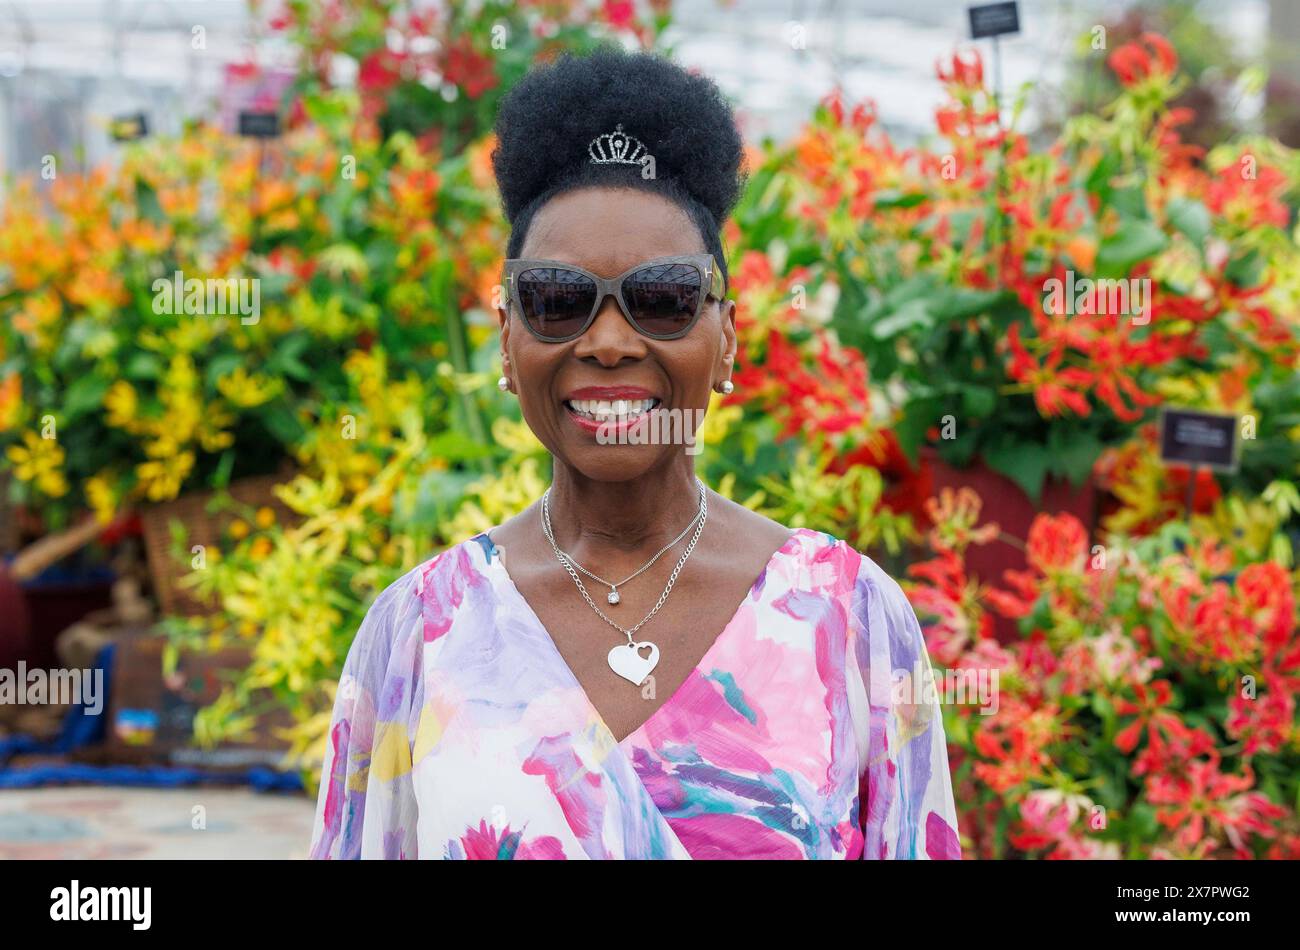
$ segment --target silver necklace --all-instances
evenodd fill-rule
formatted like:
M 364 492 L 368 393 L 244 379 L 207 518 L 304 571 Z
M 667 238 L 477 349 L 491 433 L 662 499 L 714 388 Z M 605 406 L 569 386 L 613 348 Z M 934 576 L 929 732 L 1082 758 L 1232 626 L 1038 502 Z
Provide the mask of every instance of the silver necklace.
M 586 576 L 610 588 L 606 601 L 611 605 L 618 605 L 622 601 L 617 587 L 624 586 L 648 569 L 665 553 L 681 541 L 703 516 L 705 511 L 704 498 L 705 490 L 702 481 L 699 485 L 700 491 L 700 503 L 695 517 L 676 537 L 657 552 L 649 561 L 636 571 L 617 583 L 611 582 L 586 569 L 569 553 L 558 549 L 548 519 L 544 519 L 543 526 L 547 539 L 563 558 L 577 570 Z M 550 489 L 545 493 L 549 496 Z
M 549 515 L 549 487 L 542 500 L 541 511 L 544 531 L 558 560 L 570 575 L 586 603 L 607 623 L 625 635 L 628 642 L 611 648 L 606 660 L 613 672 L 639 686 L 659 663 L 660 649 L 652 642 L 635 640 L 634 634 L 658 612 L 665 602 L 681 570 L 697 544 L 707 519 L 707 502 L 704 484 L 697 479 L 700 489 L 700 513 L 694 534 L 670 576 L 666 586 L 655 605 L 641 621 L 632 627 L 624 628 L 602 612 L 592 599 L 572 565 L 555 543 Z M 642 656 L 640 651 L 649 648 L 649 656 Z

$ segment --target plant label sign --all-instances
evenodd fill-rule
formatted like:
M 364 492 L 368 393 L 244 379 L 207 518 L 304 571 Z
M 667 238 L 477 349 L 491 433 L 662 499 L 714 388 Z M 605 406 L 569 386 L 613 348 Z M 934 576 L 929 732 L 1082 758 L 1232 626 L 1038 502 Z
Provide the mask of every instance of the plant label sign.
M 273 112 L 240 111 L 238 118 L 238 133 L 242 136 L 256 138 L 276 138 L 279 134 L 279 115 Z
M 972 39 L 979 39 L 1019 33 L 1018 4 L 1014 2 L 1002 2 L 969 7 L 968 12 Z
M 113 141 L 124 142 L 142 139 L 148 135 L 148 124 L 146 115 L 142 112 L 117 116 L 110 121 L 109 131 Z
M 1233 415 L 1167 408 L 1161 413 L 1160 440 L 1160 453 L 1162 462 L 1199 466 L 1222 471 L 1235 471 L 1237 464 L 1237 439 L 1238 417 Z

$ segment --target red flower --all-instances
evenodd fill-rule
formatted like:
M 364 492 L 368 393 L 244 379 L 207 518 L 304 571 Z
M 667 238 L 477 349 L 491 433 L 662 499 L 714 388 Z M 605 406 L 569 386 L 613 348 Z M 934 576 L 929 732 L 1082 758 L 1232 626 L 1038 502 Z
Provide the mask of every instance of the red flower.
M 1230 700 L 1228 717 L 1225 723 L 1225 729 L 1230 738 L 1242 741 L 1244 756 L 1252 756 L 1259 753 L 1276 754 L 1282 750 L 1295 732 L 1295 718 L 1296 704 L 1293 685 L 1284 678 L 1271 673 L 1262 673 L 1256 695 L 1249 697 L 1239 692 Z
M 1257 628 L 1262 633 L 1265 656 L 1273 657 L 1289 642 L 1295 630 L 1295 598 L 1288 572 L 1280 565 L 1272 560 L 1248 565 L 1238 577 L 1236 587 L 1248 609 Z
M 1026 557 L 1028 563 L 1045 575 L 1057 572 L 1078 572 L 1084 567 L 1087 551 L 1087 530 L 1079 520 L 1069 513 L 1055 515 L 1040 513 L 1035 518 L 1028 533 Z
M 359 88 L 365 93 L 382 94 L 400 81 L 402 66 L 405 60 L 405 54 L 396 53 L 386 48 L 382 48 L 372 52 L 363 59 L 360 65 L 357 79 Z
M 634 4 L 629 0 L 604 0 L 601 13 L 605 21 L 616 29 L 629 29 L 635 21 L 635 15 Z
M 1167 78 L 1173 75 L 1178 65 L 1178 57 L 1171 44 L 1161 35 L 1149 32 L 1142 34 L 1138 41 L 1125 44 L 1114 51 L 1108 59 L 1108 64 L 1124 86 L 1132 86 L 1151 77 Z
M 1240 857 L 1251 857 L 1245 835 L 1252 833 L 1264 838 L 1272 838 L 1278 833 L 1276 822 L 1287 814 L 1286 810 L 1272 803 L 1261 793 L 1243 794 L 1254 784 L 1252 775 L 1233 776 L 1221 773 L 1217 760 L 1190 762 L 1176 774 L 1155 775 L 1148 782 L 1147 799 L 1157 806 L 1156 819 L 1167 828 L 1176 829 L 1175 841 L 1184 848 L 1192 848 L 1200 844 L 1207 833 L 1223 833 Z
M 464 37 L 448 50 L 443 68 L 444 77 L 464 91 L 471 100 L 477 99 L 489 90 L 498 85 L 498 78 L 495 73 L 493 59 L 474 50 L 470 37 Z
M 968 50 L 969 57 L 963 55 L 961 51 L 954 52 L 949 61 L 949 67 L 946 71 L 942 61 L 936 61 L 936 75 L 941 82 L 969 90 L 982 89 L 984 80 L 982 60 L 977 50 Z
M 1163 733 L 1180 734 L 1186 729 L 1177 714 L 1166 711 L 1173 695 L 1169 681 L 1158 679 L 1148 684 L 1134 683 L 1133 688 L 1138 702 L 1119 699 L 1115 701 L 1115 712 L 1121 716 L 1136 715 L 1135 720 L 1116 735 L 1114 741 L 1115 746 L 1126 755 L 1133 752 L 1145 727 L 1147 731 L 1149 744 L 1153 747 L 1165 748 Z
M 974 734 L 973 739 L 976 751 L 990 761 L 974 763 L 973 770 L 975 776 L 995 792 L 1002 793 L 1044 773 L 1051 761 L 1046 749 L 1050 743 L 1059 739 L 1062 727 L 1057 717 L 1057 707 L 1050 705 L 1034 710 L 1019 697 L 1002 697 L 998 714 L 988 718 Z
M 1033 388 L 1035 403 L 1040 413 L 1046 417 L 1062 415 L 1068 410 L 1079 416 L 1090 415 L 1090 407 L 1083 393 L 1092 384 L 1092 377 L 1086 371 L 1072 367 L 1058 369 L 1064 355 L 1064 347 L 1054 347 L 1045 364 L 1041 364 L 1032 356 L 1021 342 L 1019 324 L 1012 323 L 1006 339 L 1013 358 L 1007 370 L 1012 379 Z
M 1256 156 L 1244 154 L 1238 160 L 1224 167 L 1208 185 L 1206 191 L 1206 204 L 1215 214 L 1226 218 L 1240 229 L 1247 230 L 1266 225 L 1285 228 L 1290 217 L 1284 198 L 1288 185 L 1286 175 L 1274 167 L 1260 165 Z

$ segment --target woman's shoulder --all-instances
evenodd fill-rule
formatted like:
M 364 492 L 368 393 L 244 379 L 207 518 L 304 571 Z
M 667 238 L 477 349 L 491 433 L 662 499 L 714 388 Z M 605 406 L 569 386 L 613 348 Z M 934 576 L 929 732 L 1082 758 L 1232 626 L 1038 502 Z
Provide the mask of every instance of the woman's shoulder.
M 898 581 L 868 555 L 858 550 L 847 540 L 821 530 L 801 527 L 793 529 L 785 548 L 800 570 L 790 573 L 810 590 L 842 600 L 852 615 L 863 619 L 872 608 L 883 609 L 887 614 L 903 616 L 910 613 L 909 601 Z
M 485 532 L 444 548 L 405 572 L 382 589 L 371 604 L 355 640 L 369 638 L 387 641 L 389 646 L 405 635 L 422 632 L 419 624 L 410 622 L 423 619 L 428 623 L 437 608 L 431 606 L 448 597 L 459 603 L 461 593 L 492 559 L 492 543 Z

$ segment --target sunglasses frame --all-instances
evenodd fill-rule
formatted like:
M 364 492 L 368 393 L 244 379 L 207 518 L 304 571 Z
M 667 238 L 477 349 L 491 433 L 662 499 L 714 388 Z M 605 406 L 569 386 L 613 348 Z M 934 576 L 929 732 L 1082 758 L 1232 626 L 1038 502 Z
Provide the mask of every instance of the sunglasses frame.
M 708 253 L 653 258 L 640 263 L 613 278 L 603 278 L 584 268 L 568 262 L 545 259 L 506 259 L 503 269 L 503 282 L 507 312 L 515 300 L 514 281 L 520 273 L 533 269 L 565 269 L 581 274 L 596 285 L 596 298 L 591 311 L 578 331 L 562 337 L 545 336 L 536 330 L 520 309 L 520 320 L 531 334 L 542 342 L 555 343 L 569 342 L 582 336 L 591 326 L 608 296 L 614 297 L 623 316 L 638 333 L 655 340 L 671 340 L 683 337 L 694 327 L 705 308 L 708 299 L 724 300 L 725 284 L 713 254 Z M 670 334 L 655 334 L 647 332 L 637 322 L 623 296 L 623 282 L 632 275 L 646 268 L 663 264 L 690 264 L 699 268 L 705 293 L 701 294 L 696 311 L 683 328 Z

